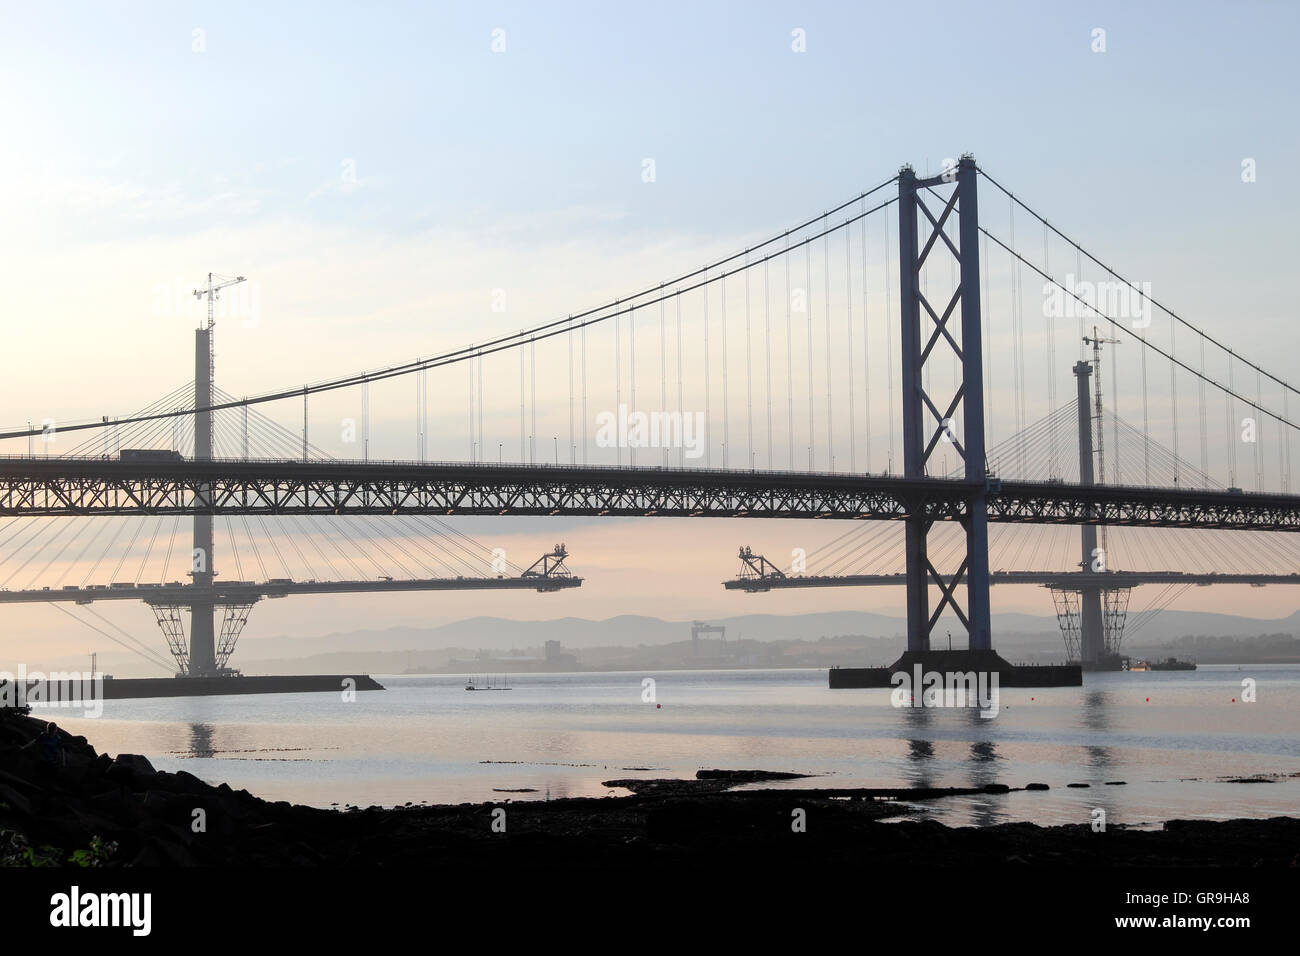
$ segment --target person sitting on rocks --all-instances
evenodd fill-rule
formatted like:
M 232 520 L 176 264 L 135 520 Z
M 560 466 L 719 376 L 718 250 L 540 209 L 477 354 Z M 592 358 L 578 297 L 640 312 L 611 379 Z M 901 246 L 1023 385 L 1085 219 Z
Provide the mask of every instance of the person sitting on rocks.
M 41 765 L 49 767 L 61 767 L 66 765 L 66 757 L 61 738 L 61 732 L 55 723 L 51 720 L 45 728 L 28 746 L 34 746 Z

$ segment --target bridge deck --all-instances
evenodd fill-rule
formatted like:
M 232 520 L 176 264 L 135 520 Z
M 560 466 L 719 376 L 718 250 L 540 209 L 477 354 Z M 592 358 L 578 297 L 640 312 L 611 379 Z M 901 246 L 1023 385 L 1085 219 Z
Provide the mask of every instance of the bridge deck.
M 1175 571 L 1118 571 L 1099 573 L 1081 572 L 996 571 L 990 574 L 990 584 L 1028 584 L 1077 590 L 1089 587 L 1102 589 L 1129 588 L 1145 584 L 1191 584 L 1201 586 L 1220 584 L 1248 584 L 1254 586 L 1278 584 L 1300 584 L 1300 574 L 1280 574 L 1190 573 Z M 725 589 L 761 592 L 778 589 L 833 587 L 902 586 L 906 584 L 906 574 L 812 575 L 781 577 L 745 577 L 724 581 Z
M 380 514 L 731 517 L 896 520 L 918 514 L 935 521 L 961 520 L 977 484 L 961 480 L 836 473 L 534 465 L 268 460 L 144 462 L 97 458 L 1 457 L 0 462 L 0 516 L 211 514 Z M 1209 490 L 990 480 L 989 520 L 999 522 L 1300 531 L 1300 496 Z
M 584 579 L 574 576 L 535 576 L 510 577 L 468 577 L 384 580 L 229 582 L 207 587 L 177 582 L 159 585 L 109 586 L 0 590 L 0 604 L 19 603 L 72 602 L 82 604 L 115 600 L 141 601 L 154 606 L 188 606 L 198 603 L 235 604 L 252 603 L 264 598 L 278 598 L 300 594 L 436 591 L 449 590 L 533 590 L 544 592 L 580 587 Z

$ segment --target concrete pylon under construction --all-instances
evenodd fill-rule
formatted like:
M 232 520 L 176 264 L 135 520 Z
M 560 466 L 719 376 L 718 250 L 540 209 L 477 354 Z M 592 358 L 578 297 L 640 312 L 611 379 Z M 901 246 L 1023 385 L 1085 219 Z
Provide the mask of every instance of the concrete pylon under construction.
M 1105 652 L 1104 625 L 1102 607 L 1102 581 L 1093 586 L 1083 585 L 1080 589 L 1080 663 L 1086 668 L 1100 664 Z M 1092 371 L 1091 365 L 1085 361 L 1079 361 L 1072 367 L 1077 380 L 1078 399 L 1077 403 L 1080 468 L 1079 481 L 1082 486 L 1095 485 L 1092 416 L 1089 384 Z M 1097 573 L 1105 568 L 1105 556 L 1097 547 L 1097 525 L 1085 523 L 1081 529 L 1081 570 L 1086 575 Z
M 195 460 L 210 460 L 213 456 L 213 373 L 212 326 L 196 329 L 194 395 Z M 188 676 L 213 676 L 216 670 L 215 625 L 215 605 L 210 601 L 191 605 L 191 620 Z M 195 587 L 211 588 L 214 579 L 213 558 L 213 515 L 200 513 L 193 518 L 193 561 L 191 574 Z M 212 501 L 212 485 L 200 485 L 197 490 L 200 503 Z

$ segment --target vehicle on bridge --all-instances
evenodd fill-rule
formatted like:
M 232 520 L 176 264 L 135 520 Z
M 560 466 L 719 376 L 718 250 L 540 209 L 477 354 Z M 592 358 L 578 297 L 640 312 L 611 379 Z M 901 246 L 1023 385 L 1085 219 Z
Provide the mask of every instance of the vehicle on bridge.
M 167 449 L 122 449 L 119 454 L 119 460 L 125 462 L 181 462 L 185 460 L 179 452 Z

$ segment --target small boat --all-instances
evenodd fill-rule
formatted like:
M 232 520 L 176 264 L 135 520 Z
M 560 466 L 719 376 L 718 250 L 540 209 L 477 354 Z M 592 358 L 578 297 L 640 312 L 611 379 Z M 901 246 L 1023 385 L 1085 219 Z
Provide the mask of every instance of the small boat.
M 1173 657 L 1169 657 L 1162 661 L 1154 662 L 1149 665 L 1149 669 L 1153 671 L 1193 671 L 1197 669 L 1197 665 L 1193 662 L 1187 661 L 1180 661 Z
M 1148 662 L 1142 659 L 1128 660 L 1124 669 L 1133 672 L 1145 672 L 1150 670 L 1151 668 Z
M 491 676 L 484 678 L 481 683 L 476 683 L 476 678 L 472 676 L 467 679 L 465 690 L 470 691 L 508 691 L 513 689 L 504 683 L 504 676 L 499 682 L 495 682 Z

